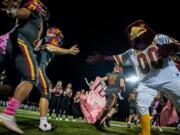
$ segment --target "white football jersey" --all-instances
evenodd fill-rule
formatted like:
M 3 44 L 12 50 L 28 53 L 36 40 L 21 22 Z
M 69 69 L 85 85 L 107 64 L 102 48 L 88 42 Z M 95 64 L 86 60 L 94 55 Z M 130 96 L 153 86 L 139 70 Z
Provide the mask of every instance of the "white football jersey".
M 171 43 L 179 42 L 168 36 L 161 34 L 157 34 L 154 39 L 151 45 L 149 45 L 146 49 L 142 51 L 138 51 L 133 49 L 130 49 L 123 53 L 124 54 L 115 55 L 113 56 L 115 60 L 118 65 L 121 64 L 124 66 L 133 66 L 137 75 L 139 79 L 139 82 L 144 83 L 147 85 L 154 85 L 152 86 L 160 85 L 163 81 L 163 83 L 168 79 L 173 79 L 177 74 L 179 72 L 174 63 L 169 57 L 164 59 L 158 59 L 157 50 L 158 50 L 158 46 L 165 45 Z

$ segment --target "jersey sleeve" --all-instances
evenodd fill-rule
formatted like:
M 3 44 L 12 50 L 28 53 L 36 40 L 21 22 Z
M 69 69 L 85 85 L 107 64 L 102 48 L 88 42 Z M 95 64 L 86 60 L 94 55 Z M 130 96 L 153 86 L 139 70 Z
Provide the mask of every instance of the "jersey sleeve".
M 131 58 L 134 51 L 132 50 L 134 49 L 130 49 L 125 52 L 121 54 L 117 55 L 113 55 L 113 57 L 118 65 L 127 66 L 128 66 L 132 65 L 132 61 Z
M 25 2 L 25 3 L 22 7 L 27 9 L 31 11 L 33 13 L 35 13 L 46 14 L 47 10 L 47 8 L 38 0 L 27 0 L 27 2 Z
M 154 43 L 161 46 L 162 45 L 164 45 L 172 43 L 178 43 L 179 41 L 172 38 L 166 35 L 162 34 L 158 34 L 155 36 Z

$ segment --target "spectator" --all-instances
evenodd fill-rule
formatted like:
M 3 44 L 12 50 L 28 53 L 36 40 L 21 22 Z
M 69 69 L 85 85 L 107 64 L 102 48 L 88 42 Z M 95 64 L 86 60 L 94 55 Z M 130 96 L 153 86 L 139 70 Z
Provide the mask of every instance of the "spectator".
M 62 105 L 60 113 L 60 120 L 62 120 L 62 116 L 65 111 L 66 119 L 64 120 L 69 121 L 68 118 L 68 116 L 70 108 L 70 104 L 72 95 L 72 84 L 70 83 L 68 83 L 66 88 L 63 94 L 64 96 L 62 100 Z
M 54 87 L 52 94 L 53 92 L 53 95 L 51 103 L 49 115 L 49 119 L 51 119 L 52 114 L 54 109 L 55 109 L 56 116 L 56 120 L 58 120 L 59 111 L 61 106 L 62 94 L 63 94 L 62 83 L 61 81 L 58 81 L 55 87 L 55 89 Z
M 76 120 L 76 119 L 79 120 L 79 118 L 81 115 L 80 101 L 79 98 L 81 94 L 81 92 L 79 91 L 77 91 L 74 97 L 74 101 L 72 109 L 73 111 L 73 122 L 77 121 Z

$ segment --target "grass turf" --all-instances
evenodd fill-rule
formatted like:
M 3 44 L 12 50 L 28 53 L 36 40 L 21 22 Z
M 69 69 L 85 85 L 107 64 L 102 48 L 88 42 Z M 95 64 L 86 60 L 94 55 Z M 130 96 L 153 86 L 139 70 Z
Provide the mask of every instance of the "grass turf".
M 85 123 L 80 122 L 76 122 L 68 121 L 69 122 L 63 121 L 59 121 L 51 120 L 51 122 L 58 126 L 57 127 L 53 132 L 47 132 L 45 133 L 38 130 L 39 118 L 39 114 L 36 112 L 27 111 L 23 110 L 19 110 L 17 114 L 17 122 L 20 127 L 24 130 L 25 134 L 26 135 L 70 135 L 136 135 L 139 133 L 140 129 L 138 128 L 137 127 L 128 129 L 126 126 L 126 123 L 122 122 L 112 122 L 110 123 L 114 125 L 110 127 L 112 128 L 105 128 L 105 131 L 97 131 L 92 125 Z M 175 128 L 169 127 L 164 127 L 164 132 L 159 132 L 157 129 L 153 128 L 152 131 L 152 135 L 180 135 L 180 131 L 175 131 Z M 15 135 L 15 133 L 11 132 L 6 129 L 2 127 L 0 127 L 0 135 Z

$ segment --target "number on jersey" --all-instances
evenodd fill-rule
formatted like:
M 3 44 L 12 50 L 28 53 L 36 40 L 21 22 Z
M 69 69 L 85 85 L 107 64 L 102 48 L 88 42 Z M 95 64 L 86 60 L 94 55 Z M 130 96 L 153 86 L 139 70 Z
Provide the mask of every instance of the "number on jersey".
M 148 48 L 147 54 L 143 53 L 144 52 L 139 52 L 137 55 L 137 59 L 139 66 L 140 71 L 144 74 L 146 74 L 150 72 L 150 66 L 155 69 L 162 68 L 163 64 L 163 63 L 162 59 L 159 59 L 157 53 L 158 48 L 154 46 L 152 46 Z

